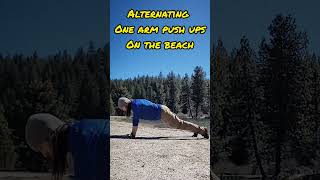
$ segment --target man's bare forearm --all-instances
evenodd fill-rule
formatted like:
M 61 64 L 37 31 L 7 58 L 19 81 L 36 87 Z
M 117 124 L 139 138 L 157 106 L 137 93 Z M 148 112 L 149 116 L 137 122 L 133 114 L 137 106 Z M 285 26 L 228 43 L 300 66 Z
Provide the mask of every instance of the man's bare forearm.
M 134 138 L 136 135 L 136 133 L 138 129 L 138 126 L 132 126 L 132 133 L 131 134 Z

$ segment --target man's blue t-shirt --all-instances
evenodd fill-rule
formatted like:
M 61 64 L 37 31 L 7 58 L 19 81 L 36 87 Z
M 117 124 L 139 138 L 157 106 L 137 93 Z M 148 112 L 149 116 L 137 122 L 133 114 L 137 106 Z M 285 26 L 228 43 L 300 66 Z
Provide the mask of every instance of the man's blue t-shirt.
M 133 126 L 138 126 L 139 120 L 139 119 L 150 120 L 160 120 L 161 116 L 161 105 L 159 104 L 157 104 L 145 99 L 133 99 L 131 103 L 131 107 L 133 112 Z
M 109 160 L 109 120 L 101 119 L 84 119 L 70 125 L 69 128 L 69 150 L 71 153 L 73 158 L 75 179 L 78 180 L 99 180 L 97 179 L 105 180 L 109 178 Z

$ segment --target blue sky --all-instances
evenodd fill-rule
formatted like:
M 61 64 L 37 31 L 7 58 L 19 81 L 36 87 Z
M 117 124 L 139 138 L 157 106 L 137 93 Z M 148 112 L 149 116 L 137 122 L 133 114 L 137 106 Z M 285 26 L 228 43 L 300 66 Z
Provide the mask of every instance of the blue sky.
M 47 1 L 39 0 L 29 0 L 25 1 L 17 0 L 1 0 L 0 3 L 0 53 L 5 54 L 22 53 L 30 56 L 36 50 L 40 56 L 46 56 L 50 54 L 54 54 L 65 49 L 72 53 L 73 53 L 81 46 L 86 49 L 90 40 L 94 41 L 96 47 L 102 47 L 106 44 L 107 38 L 107 10 L 107 0 L 51 0 Z
M 182 0 L 141 0 L 137 1 L 133 0 L 111 0 L 110 3 L 110 49 L 110 64 L 111 66 L 110 75 L 112 79 L 126 78 L 135 77 L 139 75 L 158 75 L 161 71 L 165 76 L 168 72 L 173 71 L 178 74 L 184 75 L 186 73 L 191 74 L 196 66 L 202 66 L 207 74 L 207 78 L 209 78 L 210 59 L 210 9 L 209 0 L 190 0 L 186 1 Z M 203 35 L 191 35 L 187 33 L 183 35 L 164 35 L 160 34 L 146 35 L 129 34 L 131 35 L 118 34 L 114 34 L 114 28 L 120 23 L 123 25 L 133 25 L 137 26 L 144 25 L 156 25 L 160 26 L 167 25 L 185 25 L 186 27 L 196 25 L 207 25 L 208 27 L 207 32 Z M 126 42 L 131 39 L 139 41 L 149 40 L 152 41 L 176 40 L 185 41 L 195 41 L 195 48 L 192 50 L 145 50 L 143 48 L 136 50 L 127 50 L 125 47 Z M 141 10 L 188 10 L 190 15 L 188 19 L 131 19 L 126 18 L 127 13 L 130 9 Z
M 213 13 L 212 24 L 213 22 L 213 36 L 215 43 L 219 37 L 223 40 L 225 46 L 230 50 L 235 47 L 239 46 L 241 36 L 246 35 L 249 39 L 252 45 L 256 50 L 263 36 L 268 37 L 268 33 L 267 29 L 275 16 L 280 13 L 285 14 L 291 14 L 296 18 L 296 22 L 300 28 L 308 33 L 310 40 L 309 48 L 320 56 L 320 48 L 318 48 L 320 44 L 320 25 L 319 21 L 320 13 L 319 9 L 320 5 L 320 1 L 316 0 L 300 1 L 302 0 L 243 0 L 214 0 L 211 5 Z
M 0 0 L 0 20 L 1 24 L 0 33 L 0 53 L 4 54 L 9 53 L 22 53 L 30 55 L 37 49 L 39 55 L 45 56 L 66 49 L 72 53 L 80 46 L 86 47 L 91 39 L 95 42 L 96 47 L 102 47 L 109 39 L 108 16 L 108 0 L 52 0 L 48 1 L 38 0 L 30 0 L 26 1 L 14 0 Z M 320 15 L 320 1 L 316 0 L 303 1 L 299 0 L 213 0 L 211 3 L 212 14 L 211 23 L 212 25 L 211 32 L 215 35 L 211 37 L 215 42 L 220 36 L 228 49 L 238 46 L 242 35 L 247 35 L 252 43 L 256 48 L 263 36 L 267 36 L 267 28 L 276 14 L 281 13 L 290 13 L 295 16 L 300 27 L 308 32 L 310 39 L 310 49 L 320 55 L 320 23 L 317 22 Z M 190 3 L 193 9 L 200 11 L 201 7 L 207 8 L 207 5 L 201 4 L 202 0 L 189 0 L 184 2 Z M 128 0 L 111 0 L 116 1 L 120 4 L 127 4 Z M 145 4 L 145 1 L 130 0 L 136 3 Z M 152 1 L 163 1 L 161 0 L 150 0 L 149 3 L 155 3 Z M 179 2 L 176 0 L 169 1 L 173 3 Z M 181 5 L 177 8 L 185 6 Z

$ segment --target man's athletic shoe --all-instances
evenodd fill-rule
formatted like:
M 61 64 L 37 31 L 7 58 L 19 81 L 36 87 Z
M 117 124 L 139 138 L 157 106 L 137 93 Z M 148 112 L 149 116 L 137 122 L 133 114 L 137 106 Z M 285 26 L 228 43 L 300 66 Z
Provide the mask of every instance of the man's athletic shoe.
M 193 137 L 197 137 L 198 135 L 198 133 L 195 133 L 191 136 Z
M 202 134 L 203 137 L 207 139 L 209 138 L 208 132 L 207 128 L 204 128 L 204 134 Z M 198 133 L 193 133 L 195 134 L 191 137 L 197 137 L 198 135 Z
M 205 130 L 204 134 L 202 134 L 203 137 L 207 139 L 209 139 L 209 136 L 207 128 L 204 128 L 204 132 Z

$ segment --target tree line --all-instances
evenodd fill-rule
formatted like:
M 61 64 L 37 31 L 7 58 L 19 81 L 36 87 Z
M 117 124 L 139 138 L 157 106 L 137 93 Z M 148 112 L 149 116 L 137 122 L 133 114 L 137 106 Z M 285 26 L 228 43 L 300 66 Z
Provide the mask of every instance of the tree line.
M 238 46 L 230 52 L 225 48 L 221 39 L 214 45 L 211 60 L 211 134 L 211 164 L 213 168 L 217 162 L 226 158 L 238 165 L 255 165 L 259 171 L 255 173 L 262 175 L 263 179 L 270 175 L 275 179 L 281 176 L 296 173 L 302 173 L 303 168 L 314 172 L 319 169 L 320 151 L 319 105 L 320 93 L 320 58 L 308 49 L 308 35 L 298 27 L 294 17 L 290 15 L 277 15 L 268 27 L 269 37 L 262 39 L 257 52 L 251 46 L 247 37 L 242 37 Z
M 173 112 L 185 114 L 187 116 L 192 118 L 209 117 L 209 102 L 210 84 L 205 72 L 201 66 L 194 67 L 194 70 L 190 77 L 187 73 L 182 77 L 178 74 L 176 74 L 172 71 L 165 76 L 160 72 L 158 76 L 150 76 L 146 75 L 125 79 L 115 79 L 111 80 L 110 87 L 111 88 L 110 103 L 111 108 L 110 111 L 111 115 L 124 115 L 117 107 L 118 99 L 123 96 L 134 99 L 147 99 L 155 103 L 167 105 Z
M 25 125 L 28 117 L 33 114 L 43 112 L 50 113 L 66 121 L 71 119 L 94 118 L 104 118 L 108 117 L 109 101 L 109 79 L 108 75 L 109 63 L 109 59 L 105 59 L 109 53 L 108 45 L 103 48 L 95 48 L 91 41 L 87 49 L 80 48 L 72 55 L 66 51 L 61 52 L 45 57 L 39 57 L 36 52 L 30 56 L 26 56 L 22 54 L 6 55 L 0 55 L 0 131 L 0 168 L 11 169 L 19 168 L 33 170 L 48 170 L 48 164 L 39 154 L 35 153 L 28 148 L 25 142 L 24 136 L 25 132 Z

